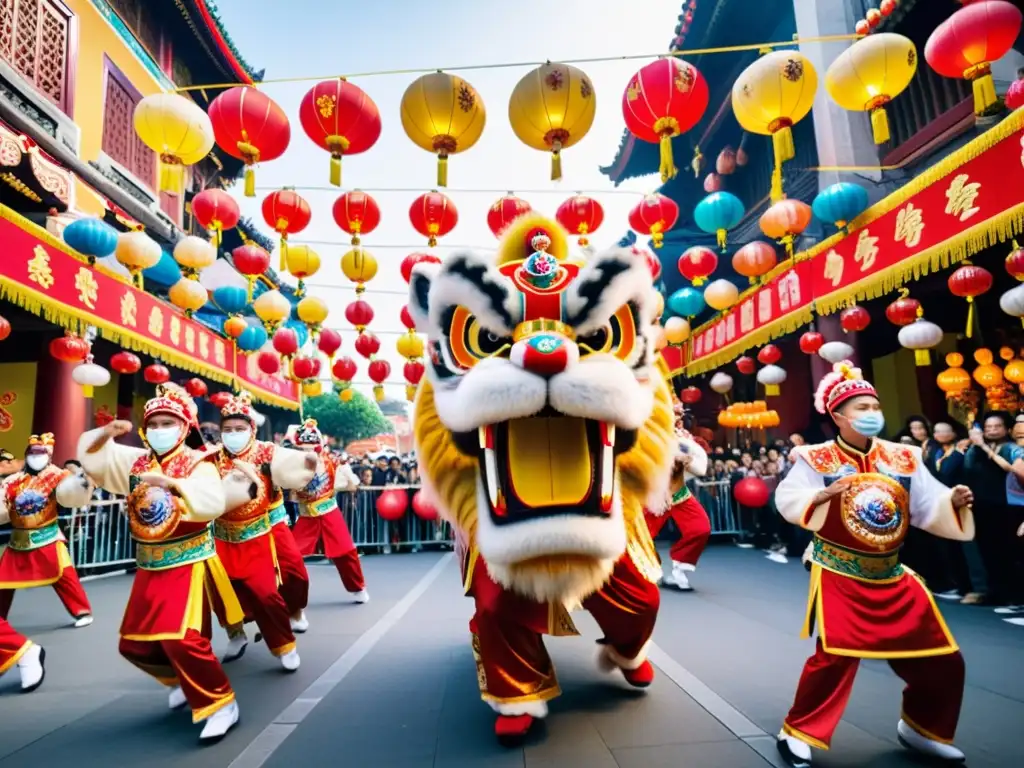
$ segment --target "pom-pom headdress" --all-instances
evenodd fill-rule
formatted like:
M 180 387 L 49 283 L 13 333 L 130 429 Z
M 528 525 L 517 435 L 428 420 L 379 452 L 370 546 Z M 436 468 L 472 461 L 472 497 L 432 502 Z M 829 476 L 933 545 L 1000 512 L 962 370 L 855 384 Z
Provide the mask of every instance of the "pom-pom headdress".
M 161 414 L 170 415 L 182 420 L 190 427 L 198 428 L 198 410 L 192 397 L 181 387 L 172 383 L 165 383 L 157 386 L 156 395 L 145 404 L 144 411 L 144 421 L 155 415 Z
M 316 419 L 309 418 L 299 427 L 295 427 L 295 431 L 292 438 L 296 446 L 316 446 L 318 449 L 323 447 L 324 441 L 323 433 L 319 430 Z
M 838 407 L 852 398 L 860 396 L 870 396 L 877 399 L 877 392 L 872 384 L 864 378 L 860 369 L 855 367 L 851 361 L 846 360 L 835 364 L 832 372 L 823 377 L 815 393 L 814 404 L 816 410 L 822 414 L 833 414 Z
M 495 261 L 498 266 L 529 259 L 531 255 L 539 250 L 551 256 L 557 262 L 567 261 L 568 255 L 568 236 L 566 231 L 557 221 L 536 213 L 527 213 L 514 220 L 502 234 Z M 543 237 L 548 238 L 544 248 L 537 247 L 544 244 Z M 544 236 L 538 240 L 538 235 Z
M 53 433 L 44 433 L 42 434 L 34 434 L 29 437 L 28 444 L 28 448 L 29 452 L 38 452 L 31 449 L 41 449 L 52 456 L 54 449 L 55 441 Z
M 222 421 L 229 418 L 241 418 L 245 419 L 251 423 L 255 424 L 256 420 L 256 415 L 251 403 L 251 395 L 244 391 L 230 398 L 222 409 L 221 414 Z

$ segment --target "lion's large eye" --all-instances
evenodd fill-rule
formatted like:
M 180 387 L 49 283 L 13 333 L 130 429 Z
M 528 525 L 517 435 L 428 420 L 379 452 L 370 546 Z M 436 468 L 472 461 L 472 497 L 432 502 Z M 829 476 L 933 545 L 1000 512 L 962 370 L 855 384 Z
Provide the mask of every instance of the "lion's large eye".
M 466 337 L 467 345 L 470 351 L 479 358 L 489 357 L 500 353 L 512 345 L 512 338 L 493 333 L 483 328 L 475 318 L 467 329 Z
M 482 359 L 507 353 L 513 342 L 511 338 L 492 331 L 484 327 L 475 316 L 463 307 L 456 307 L 453 312 L 449 326 L 448 340 L 452 359 L 461 369 L 469 369 Z
M 636 309 L 630 305 L 624 305 L 611 317 L 606 325 L 584 336 L 577 337 L 577 342 L 583 354 L 603 353 L 613 355 L 623 360 L 628 360 L 633 353 L 636 345 Z
M 587 352 L 607 352 L 612 339 L 613 334 L 611 325 L 609 324 L 594 331 L 586 335 L 577 338 L 577 344 Z

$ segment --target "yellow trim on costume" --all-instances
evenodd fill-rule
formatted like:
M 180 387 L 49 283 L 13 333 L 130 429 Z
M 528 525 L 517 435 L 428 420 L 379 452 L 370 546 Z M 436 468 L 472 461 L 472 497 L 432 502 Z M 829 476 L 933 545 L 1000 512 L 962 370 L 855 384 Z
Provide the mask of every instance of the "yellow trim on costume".
M 218 556 L 207 560 L 203 563 L 223 606 L 225 620 L 229 626 L 244 623 L 245 615 L 230 581 L 228 574 Z M 197 631 L 202 631 L 202 622 L 197 626 L 191 627 Z M 214 597 L 210 593 L 211 603 Z
M 276 550 L 276 545 L 275 538 L 272 534 L 269 538 L 270 540 L 270 548 L 272 561 L 275 572 L 275 579 L 277 587 L 283 586 L 283 578 Z
M 65 569 L 69 567 L 74 567 L 67 549 L 65 542 L 59 540 L 51 543 L 57 547 L 57 553 L 58 571 L 55 577 L 48 579 L 33 581 L 4 582 L 0 583 L 0 589 L 18 589 L 33 588 L 45 586 L 49 586 L 59 581 L 62 576 Z M 24 551 L 22 550 L 16 550 L 12 548 L 11 551 Z M 1 560 L 4 555 L 0 555 Z
M 19 650 L 13 653 L 9 659 L 0 666 L 0 675 L 5 673 L 14 666 L 33 644 L 32 640 L 26 640 Z
M 235 695 L 233 690 L 218 701 L 204 708 L 197 710 L 193 710 L 192 715 L 192 719 L 194 724 L 204 721 L 217 712 L 235 701 Z
M 808 735 L 784 722 L 783 721 L 782 729 L 785 734 L 815 748 L 826 751 L 830 750 L 830 745 L 822 741 Z
M 271 648 L 269 649 L 273 656 L 280 657 L 295 650 L 297 646 L 295 640 L 277 648 Z
M 473 576 L 479 554 L 475 546 L 471 546 L 465 571 L 465 575 L 463 584 L 464 594 L 468 594 L 471 588 L 473 580 Z
M 901 709 L 901 718 L 904 722 L 920 735 L 933 741 L 949 745 L 953 745 L 953 740 L 941 737 L 928 730 L 923 728 L 917 723 L 906 715 L 905 710 Z
M 489 693 L 481 692 L 481 699 L 485 701 L 489 701 L 501 704 L 512 704 L 543 701 L 548 701 L 561 695 L 560 685 L 556 684 L 554 686 L 537 693 L 529 694 L 521 696 L 504 698 L 495 696 Z
M 513 340 L 517 342 L 521 340 L 537 333 L 548 332 L 558 333 L 566 337 L 570 340 L 575 340 L 575 330 L 570 326 L 557 320 L 544 318 L 519 323 L 514 330 L 513 335 Z

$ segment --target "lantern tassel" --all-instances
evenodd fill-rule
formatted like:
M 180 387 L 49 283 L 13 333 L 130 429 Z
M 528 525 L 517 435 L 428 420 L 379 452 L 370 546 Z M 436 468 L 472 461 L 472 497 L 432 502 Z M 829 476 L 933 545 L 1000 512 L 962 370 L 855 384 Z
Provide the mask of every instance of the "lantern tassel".
M 437 175 L 437 185 L 440 187 L 447 187 L 448 181 L 448 155 L 444 154 L 438 154 Z
M 925 367 L 931 365 L 931 357 L 928 349 L 915 349 L 915 362 L 917 367 Z
M 256 197 L 255 186 L 255 169 L 251 166 L 247 166 L 245 171 L 244 192 L 244 196 L 249 197 Z
M 332 154 L 330 161 L 330 183 L 332 186 L 339 187 L 342 185 L 342 156 L 339 154 Z
M 280 243 L 280 249 L 279 271 L 282 272 L 286 271 L 286 261 L 287 241 L 286 236 L 282 236 Z
M 779 385 L 775 384 L 766 384 L 765 387 L 765 392 L 766 396 L 778 396 L 780 393 L 780 389 Z
M 997 102 L 997 96 L 990 70 L 986 70 L 983 74 L 972 79 L 975 111 L 976 115 L 985 115 Z
M 562 167 L 560 151 L 556 149 L 552 152 L 551 161 L 551 181 L 558 181 L 562 179 Z
M 664 134 L 660 137 L 660 173 L 663 184 L 677 175 L 677 169 L 674 163 L 673 153 L 671 140 L 673 136 Z
M 161 158 L 160 165 L 160 191 L 166 192 L 171 194 L 180 195 L 184 188 L 184 166 L 178 161 L 173 161 L 169 158 Z
M 247 300 L 250 304 L 253 300 L 255 277 L 254 275 L 247 275 Z
M 377 403 L 383 402 L 384 398 L 384 387 L 378 384 L 374 386 L 373 390 L 375 399 Z
M 887 143 L 890 139 L 890 129 L 886 111 L 883 107 L 879 107 L 870 111 L 870 117 L 874 141 L 876 145 Z
M 717 243 L 720 248 L 722 252 L 725 252 L 727 247 L 727 229 L 721 228 L 716 230 L 716 235 Z
M 212 235 L 211 240 L 213 245 L 215 249 L 219 250 L 222 240 L 222 229 L 220 223 L 215 224 L 212 230 Z
M 973 297 L 967 297 L 968 307 L 968 312 L 966 328 L 966 336 L 969 340 L 973 336 L 974 316 L 974 304 Z
M 783 162 L 792 159 L 795 155 L 795 147 L 790 126 L 784 126 L 772 134 L 774 165 L 771 181 L 771 201 L 775 203 L 784 198 L 782 171 Z
M 93 398 L 94 394 L 94 389 L 93 385 L 86 384 L 82 386 L 83 394 L 85 398 L 89 399 Z

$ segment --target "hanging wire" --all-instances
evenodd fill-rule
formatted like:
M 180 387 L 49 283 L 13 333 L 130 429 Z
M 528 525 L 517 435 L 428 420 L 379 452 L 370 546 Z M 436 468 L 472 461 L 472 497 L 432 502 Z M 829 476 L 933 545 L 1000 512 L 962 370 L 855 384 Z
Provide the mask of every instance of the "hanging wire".
M 445 194 L 474 194 L 503 195 L 514 194 L 531 195 L 548 194 L 564 196 L 568 193 L 565 189 L 540 189 L 518 190 L 513 191 L 506 188 L 496 189 L 474 188 L 454 188 L 444 187 Z M 625 195 L 642 197 L 649 193 L 633 190 L 615 189 L 595 190 L 572 190 L 571 195 Z M 358 191 L 370 193 L 400 193 L 423 194 L 423 187 L 414 188 L 370 187 L 358 187 Z M 296 191 L 343 193 L 345 189 L 333 186 L 313 186 L 287 185 L 287 189 Z M 254 189 L 258 192 L 271 192 L 280 191 L 282 187 L 264 186 L 258 186 Z
M 389 249 L 396 249 L 418 251 L 425 251 L 429 249 L 428 245 L 422 242 L 413 244 L 390 244 L 364 243 L 355 247 L 350 241 L 338 240 L 311 240 L 296 238 L 289 238 L 289 244 L 295 244 L 344 247 L 349 249 L 356 248 L 371 251 Z M 459 244 L 438 243 L 438 248 L 492 252 L 497 250 L 496 246 L 492 244 L 487 246 Z

